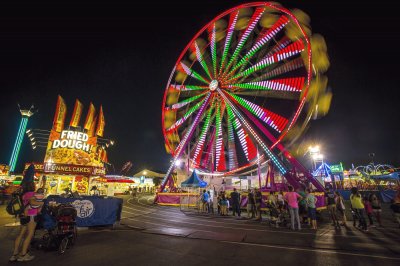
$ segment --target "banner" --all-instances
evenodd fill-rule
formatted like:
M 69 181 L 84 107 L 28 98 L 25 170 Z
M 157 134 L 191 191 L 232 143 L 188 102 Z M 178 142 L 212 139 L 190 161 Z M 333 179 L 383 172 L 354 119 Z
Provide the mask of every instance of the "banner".
M 82 112 L 83 108 L 83 106 L 81 102 L 77 99 L 76 100 L 73 112 L 70 123 L 71 128 L 72 127 L 78 127 Z
M 66 115 L 67 108 L 65 102 L 63 98 L 59 95 L 58 98 L 57 103 L 56 110 L 53 123 L 53 130 L 57 131 L 55 132 L 60 132 L 63 130 L 64 126 L 64 122 Z
M 89 130 L 92 125 L 93 120 L 95 115 L 95 108 L 93 104 L 91 103 L 90 102 L 89 111 L 88 109 L 88 114 L 87 114 L 84 126 L 84 129 Z
M 99 117 L 96 133 L 97 136 L 103 137 L 104 129 L 105 125 L 105 121 L 103 111 L 102 106 L 100 106 Z
M 101 154 L 101 161 L 107 163 L 108 163 L 107 153 L 105 149 L 104 148 Z
M 92 123 L 87 133 L 89 135 L 87 136 L 93 137 L 95 133 L 95 129 L 96 125 L 97 115 L 92 121 Z

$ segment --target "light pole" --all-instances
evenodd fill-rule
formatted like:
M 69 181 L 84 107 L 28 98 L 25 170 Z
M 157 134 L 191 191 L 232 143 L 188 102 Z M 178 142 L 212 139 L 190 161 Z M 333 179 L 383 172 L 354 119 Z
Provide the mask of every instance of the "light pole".
M 308 148 L 308 152 L 310 155 L 310 159 L 311 157 L 312 163 L 313 171 L 316 170 L 316 162 L 320 157 L 321 159 L 320 149 L 318 145 L 316 146 L 311 146 Z
M 375 153 L 370 153 L 368 154 L 371 159 L 371 163 L 373 168 L 373 174 L 376 174 L 376 171 L 373 158 L 375 157 Z

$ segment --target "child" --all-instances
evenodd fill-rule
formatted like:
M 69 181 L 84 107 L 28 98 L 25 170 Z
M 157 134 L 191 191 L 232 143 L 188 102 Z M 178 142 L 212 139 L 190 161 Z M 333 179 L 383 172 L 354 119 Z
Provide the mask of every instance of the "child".
M 365 205 L 365 210 L 369 220 L 369 227 L 376 227 L 373 225 L 372 214 L 372 207 L 370 202 L 368 198 L 368 197 L 365 196 L 363 199 L 364 207 Z
M 307 189 L 306 198 L 305 200 L 307 208 L 308 214 L 308 218 L 310 219 L 311 229 L 317 230 L 316 211 L 316 206 L 317 198 L 312 194 L 310 189 Z
M 42 188 L 38 188 L 33 197 L 35 201 L 40 202 L 40 203 L 43 202 L 45 196 L 44 195 L 44 189 Z M 40 212 L 43 205 L 43 204 L 34 205 L 30 204 L 29 203 L 29 208 L 34 209 L 38 209 L 38 212 Z
M 379 226 L 382 227 L 381 218 L 381 204 L 378 198 L 375 194 L 372 194 L 369 199 L 372 208 L 372 212 L 378 222 Z

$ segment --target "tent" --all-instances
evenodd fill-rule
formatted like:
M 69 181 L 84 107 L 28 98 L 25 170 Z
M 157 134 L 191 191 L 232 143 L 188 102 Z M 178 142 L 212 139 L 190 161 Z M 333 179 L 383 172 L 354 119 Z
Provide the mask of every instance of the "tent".
M 199 178 L 195 171 L 193 171 L 192 175 L 186 180 L 181 183 L 181 187 L 198 187 L 203 188 L 207 186 L 207 182 L 204 181 Z
M 133 177 L 139 177 L 144 176 L 152 178 L 157 177 L 163 177 L 166 175 L 162 173 L 159 173 L 146 169 L 143 170 L 133 175 Z

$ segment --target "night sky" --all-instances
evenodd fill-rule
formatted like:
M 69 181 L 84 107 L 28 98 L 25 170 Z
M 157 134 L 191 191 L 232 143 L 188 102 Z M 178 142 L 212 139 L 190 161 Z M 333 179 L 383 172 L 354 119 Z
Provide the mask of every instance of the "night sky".
M 102 104 L 106 118 L 105 137 L 116 139 L 116 145 L 109 150 L 109 159 L 118 172 L 126 161 L 133 162 L 132 174 L 145 168 L 162 171 L 166 171 L 170 157 L 165 151 L 161 127 L 161 105 L 166 83 L 173 66 L 180 53 L 198 30 L 220 13 L 245 1 L 165 1 L 158 3 L 151 1 L 133 1 L 86 4 L 81 1 L 77 5 L 65 0 L 50 4 L 42 2 L 31 4 L 0 3 L 0 87 L 2 92 L 0 108 L 0 163 L 8 163 L 20 120 L 17 104 L 28 107 L 33 103 L 40 110 L 29 121 L 28 128 L 51 129 L 58 93 L 65 99 L 68 107 L 67 124 L 71 115 L 75 99 L 79 98 L 86 108 L 83 119 L 91 100 L 97 108 Z M 356 165 L 369 163 L 368 153 L 375 152 L 375 162 L 400 165 L 400 138 L 399 86 L 400 82 L 399 65 L 400 17 L 394 3 L 390 1 L 379 1 L 372 5 L 365 1 L 358 3 L 347 1 L 294 1 L 279 1 L 287 8 L 298 8 L 310 15 L 313 32 L 323 34 L 327 43 L 331 66 L 327 73 L 333 97 L 329 114 L 320 120 L 313 121 L 302 139 L 319 142 L 329 162 L 343 162 L 348 169 L 352 162 Z M 25 161 L 43 161 L 44 149 L 32 151 L 29 140 L 25 138 L 17 168 L 18 173 Z

